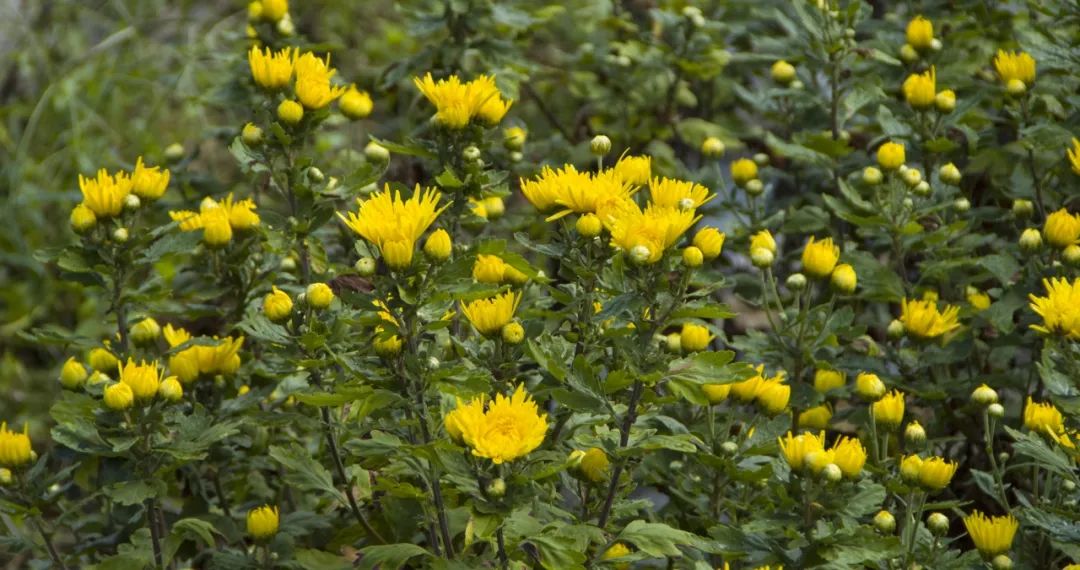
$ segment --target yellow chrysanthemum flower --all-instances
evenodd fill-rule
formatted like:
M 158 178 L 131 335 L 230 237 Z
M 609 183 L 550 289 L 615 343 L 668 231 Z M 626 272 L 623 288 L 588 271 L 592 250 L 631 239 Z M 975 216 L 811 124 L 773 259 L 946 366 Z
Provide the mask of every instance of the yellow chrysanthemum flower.
M 895 170 L 904 164 L 906 157 L 905 148 L 903 144 L 890 141 L 881 145 L 877 151 L 877 162 L 884 170 Z
M 761 383 L 765 381 L 763 376 L 764 372 L 764 365 L 759 365 L 755 368 L 757 372 L 755 376 L 743 381 L 729 384 L 731 393 L 738 399 L 744 402 L 749 402 L 754 400 L 757 390 Z
M 1011 548 L 1012 543 L 1019 524 L 1016 518 L 1011 515 L 996 517 L 988 517 L 979 511 L 975 511 L 963 519 L 965 526 L 972 541 L 981 554 L 988 559 L 994 556 L 1008 552 Z
M 602 448 L 593 447 L 585 451 L 580 460 L 578 468 L 583 475 L 590 481 L 595 483 L 603 481 L 607 479 L 610 465 L 610 460 Z
M 1080 139 L 1072 138 L 1071 141 L 1071 148 L 1066 148 L 1066 154 L 1071 166 L 1072 171 L 1077 175 L 1080 176 Z
M 548 427 L 545 414 L 540 414 L 537 405 L 525 391 L 523 385 L 519 385 L 510 398 L 499 393 L 484 409 L 482 396 L 466 406 L 464 413 L 448 415 L 445 421 L 449 434 L 460 433 L 460 440 L 470 448 L 474 456 L 491 459 L 495 464 L 509 462 L 526 455 L 535 449 L 543 442 Z
M 940 491 L 949 485 L 958 467 L 958 464 L 936 456 L 922 460 L 919 469 L 919 483 L 928 490 L 933 491 Z
M 704 393 L 710 404 L 718 404 L 727 399 L 731 389 L 731 384 L 705 384 L 701 386 Z
M 125 365 L 118 365 L 118 380 L 130 387 L 135 399 L 144 400 L 152 399 L 157 393 L 162 378 L 162 374 L 156 361 L 149 363 L 142 361 L 137 364 L 130 357 Z
M 612 168 L 614 175 L 627 184 L 636 186 L 648 183 L 651 179 L 652 169 L 651 157 L 646 155 L 634 156 L 629 155 L 622 156 Z M 656 202 L 655 195 L 652 201 Z
M 555 172 L 556 177 L 552 179 L 554 195 L 554 205 L 564 208 L 548 217 L 546 221 L 554 221 L 572 213 L 582 214 L 591 213 L 597 214 L 605 224 L 610 226 L 609 215 L 631 203 L 630 198 L 636 189 L 610 169 L 595 174 L 576 171 L 572 166 L 567 165 L 560 171 Z
M 805 246 L 802 255 L 803 272 L 814 278 L 824 278 L 830 275 L 838 262 L 840 251 L 839 247 L 834 244 L 830 237 L 817 242 L 812 235 Z
M 610 220 L 611 245 L 627 253 L 636 261 L 646 263 L 655 263 L 661 259 L 665 251 L 676 243 L 689 228 L 701 218 L 692 210 L 682 210 L 649 206 L 643 211 L 632 201 L 627 201 L 607 218 Z
M 807 433 L 794 435 L 790 430 L 784 438 L 778 438 L 780 449 L 786 461 L 793 471 L 801 471 L 807 464 L 807 459 L 810 455 L 824 450 L 825 431 L 818 434 Z
M 934 105 L 936 94 L 936 70 L 932 65 L 929 70 L 923 73 L 910 75 L 904 82 L 902 87 L 905 99 L 907 103 L 916 109 L 925 109 Z
M 999 50 L 993 61 L 995 69 L 1002 83 L 1007 84 L 1014 79 L 1022 82 L 1029 87 L 1034 83 L 1036 75 L 1036 63 L 1033 57 L 1025 52 L 1007 52 L 1003 50 Z
M 934 37 L 933 32 L 933 25 L 931 21 L 920 15 L 912 19 L 908 24 L 906 28 L 906 40 L 909 45 L 918 50 L 926 50 L 932 47 Z
M 1044 434 L 1058 434 L 1064 432 L 1064 425 L 1062 413 L 1052 403 L 1044 403 L 1034 402 L 1030 396 L 1028 396 L 1023 414 L 1025 427 L 1033 431 Z
M 872 404 L 875 422 L 887 429 L 892 430 L 898 427 L 902 423 L 905 410 L 905 397 L 903 393 L 897 390 L 893 390 Z
M 118 172 L 114 175 L 109 175 L 105 169 L 99 169 L 96 178 L 86 178 L 79 174 L 79 184 L 83 197 L 82 205 L 86 206 L 99 218 L 117 217 L 122 211 L 124 204 L 124 200 L 132 191 L 132 180 L 126 172 Z
M 1043 285 L 1047 292 L 1046 297 L 1039 297 L 1029 293 L 1030 308 L 1043 319 L 1043 323 L 1029 326 L 1034 330 L 1049 335 L 1061 335 L 1073 340 L 1080 340 L 1080 278 L 1075 278 L 1071 283 L 1064 278 L 1043 279 Z
M 494 255 L 478 254 L 473 266 L 472 273 L 473 279 L 481 283 L 498 284 L 503 281 L 508 265 L 499 257 Z
M 784 374 L 781 372 L 776 376 L 760 383 L 755 392 L 755 401 L 760 408 L 766 413 L 770 415 L 775 415 L 782 412 L 786 409 L 790 398 L 791 386 L 783 383 Z
M 900 463 L 899 470 L 902 478 L 909 483 L 914 483 L 918 482 L 923 460 L 920 456 L 913 454 L 903 457 Z
M 414 78 L 414 84 L 436 109 L 435 119 L 439 124 L 452 129 L 464 128 L 473 119 L 479 119 L 489 125 L 497 125 L 509 110 L 512 101 L 503 99 L 492 76 L 481 75 L 472 81 L 463 84 L 457 75 L 436 82 L 429 73 L 422 78 Z
M 816 369 L 814 377 L 814 390 L 820 393 L 824 393 L 834 389 L 840 388 L 844 386 L 846 382 L 846 377 L 844 373 L 840 371 L 823 369 Z
M 1043 230 L 1043 235 L 1048 244 L 1056 248 L 1061 249 L 1080 241 L 1080 216 L 1069 213 L 1064 207 L 1047 216 Z
M 296 77 L 295 86 L 296 97 L 306 109 L 321 109 L 340 97 L 347 91 L 345 87 L 332 85 L 331 80 L 337 71 L 330 66 L 330 54 L 326 56 L 325 60 L 321 60 L 312 53 L 308 52 L 296 59 L 294 67 Z
M 362 119 L 368 117 L 371 113 L 373 109 L 373 101 L 368 91 L 360 90 L 354 85 L 350 85 L 347 90 L 341 97 L 339 101 L 339 108 L 343 115 L 351 119 L 356 120 Z
M 980 311 L 986 310 L 991 304 L 991 300 L 988 294 L 973 287 L 968 287 L 965 292 L 967 301 L 975 310 Z
M 833 455 L 832 462 L 838 466 L 844 476 L 850 479 L 857 478 L 861 473 L 867 458 L 866 450 L 857 438 L 841 437 L 832 445 L 831 450 Z
M 650 200 L 653 205 L 659 207 L 679 209 L 697 209 L 714 198 L 716 194 L 710 194 L 708 189 L 697 183 L 662 177 L 654 177 L 649 183 L 649 190 Z
M 825 429 L 828 425 L 833 415 L 831 408 L 827 405 L 823 404 L 808 409 L 800 413 L 798 417 L 797 426 L 802 429 Z
M 144 165 L 141 155 L 137 160 L 136 166 L 131 176 L 132 187 L 131 192 L 143 199 L 155 200 L 161 197 L 167 188 L 170 178 L 170 171 L 156 166 L 152 167 L 148 167 Z
M 912 300 L 905 298 L 902 302 L 901 315 L 899 319 L 908 334 L 919 339 L 926 340 L 934 339 L 951 332 L 960 326 L 958 322 L 959 307 L 950 305 L 946 306 L 944 311 L 939 311 L 935 302 L 927 300 Z
M 288 86 L 293 74 L 294 66 L 297 56 L 297 48 L 285 48 L 274 54 L 268 47 L 262 50 L 254 46 L 248 51 L 248 59 L 254 81 L 261 87 L 270 90 L 279 90 Z
M 28 433 L 28 424 L 23 424 L 23 433 L 8 430 L 6 421 L 0 424 L 0 466 L 7 468 L 17 468 L 30 463 L 33 457 L 31 442 Z
M 768 230 L 762 230 L 752 235 L 750 241 L 750 250 L 752 251 L 759 248 L 765 249 L 774 254 L 777 252 L 777 246 L 775 240 Z
M 248 199 L 233 201 L 233 194 L 230 193 L 220 205 L 227 213 L 230 227 L 234 230 L 241 231 L 247 230 L 259 225 L 260 219 L 258 215 L 255 211 L 256 205 L 252 199 Z
M 422 190 L 417 184 L 410 199 L 403 200 L 398 191 L 391 191 L 388 184 L 382 192 L 377 193 L 367 200 L 358 200 L 359 208 L 357 213 L 349 212 L 347 217 L 338 212 L 339 217 L 352 230 L 379 248 L 388 264 L 397 269 L 407 267 L 411 262 L 415 243 L 435 220 L 450 204 L 438 207 L 442 194 L 432 188 Z
M 681 348 L 688 352 L 698 352 L 706 349 L 711 341 L 715 338 L 706 326 L 690 323 L 683 323 L 680 335 L 681 341 Z
M 462 312 L 478 332 L 485 336 L 491 336 L 499 334 L 504 326 L 512 320 L 515 312 L 521 300 L 521 292 L 508 291 L 488 299 L 480 299 L 463 304 Z
M 277 506 L 264 505 L 251 510 L 247 513 L 246 524 L 248 534 L 258 541 L 263 541 L 272 537 L 278 532 L 279 524 L 279 510 Z
M 566 165 L 562 168 L 557 170 L 545 165 L 538 176 L 531 180 L 523 178 L 519 180 L 522 193 L 531 204 L 541 213 L 546 213 L 555 208 L 557 199 L 561 196 L 567 178 L 576 178 L 589 175 L 582 173 L 578 173 L 572 165 Z
M 693 239 L 693 246 L 698 248 L 702 253 L 704 260 L 710 260 L 714 259 L 720 255 L 725 241 L 726 235 L 715 228 L 711 227 L 705 227 L 698 230 Z

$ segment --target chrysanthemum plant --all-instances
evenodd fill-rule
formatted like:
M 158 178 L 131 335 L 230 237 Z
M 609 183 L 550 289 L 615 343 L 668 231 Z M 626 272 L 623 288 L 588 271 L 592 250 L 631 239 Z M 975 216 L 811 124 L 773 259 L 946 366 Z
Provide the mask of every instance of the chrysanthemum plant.
M 393 70 L 374 98 L 342 77 L 324 48 L 298 39 L 287 0 L 258 0 L 249 6 L 248 51 L 236 50 L 244 115 L 227 138 L 242 179 L 228 186 L 208 183 L 193 155 L 164 168 L 137 159 L 129 170 L 78 179 L 83 200 L 71 210 L 73 244 L 38 255 L 106 301 L 106 338 L 94 340 L 40 328 L 33 338 L 70 351 L 52 413 L 51 444 L 0 427 L 0 508 L 20 530 L 11 542 L 43 567 L 484 568 L 914 568 L 1056 568 L 1077 558 L 1077 377 L 1080 373 L 1080 215 L 1070 197 L 1080 176 L 1080 146 L 1060 124 L 1076 125 L 1076 86 L 1063 59 L 1077 50 L 1052 30 L 1016 32 L 1007 13 L 983 5 L 936 20 L 899 9 L 884 19 L 863 2 L 780 2 L 771 24 L 722 8 L 615 9 L 598 32 L 613 48 L 603 59 L 582 58 L 569 90 L 591 119 L 569 127 L 559 122 L 560 105 L 519 75 L 542 70 L 523 67 L 497 76 L 474 64 L 504 57 L 483 30 L 557 26 L 559 11 L 455 1 L 421 23 L 452 38 L 437 57 L 423 52 Z M 731 105 L 755 118 L 744 132 L 724 126 Z M 971 30 L 1007 28 L 991 50 Z

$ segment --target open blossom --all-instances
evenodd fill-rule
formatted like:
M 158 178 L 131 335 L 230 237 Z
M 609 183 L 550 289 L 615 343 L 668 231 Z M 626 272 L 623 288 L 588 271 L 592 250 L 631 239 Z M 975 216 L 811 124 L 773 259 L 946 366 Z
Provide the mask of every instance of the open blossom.
M 609 225 L 612 246 L 630 254 L 638 262 L 654 263 L 660 260 L 666 250 L 675 244 L 690 227 L 701 218 L 692 210 L 686 210 L 658 207 L 650 204 L 642 211 L 634 202 L 628 202 L 610 214 Z
M 1034 83 L 1036 75 L 1036 63 L 1033 57 L 1025 52 L 1007 52 L 1003 50 L 999 50 L 993 61 L 994 67 L 1001 81 L 1006 84 L 1014 80 L 1020 81 L 1029 87 Z
M 521 300 L 521 292 L 508 291 L 488 299 L 481 299 L 462 304 L 462 312 L 480 334 L 486 336 L 492 336 L 500 333 L 503 327 L 512 321 L 515 312 Z
M 97 218 L 105 218 L 118 216 L 122 211 L 124 204 L 124 200 L 132 191 L 133 186 L 131 178 L 126 172 L 118 172 L 112 176 L 104 169 L 100 169 L 95 178 L 87 178 L 79 175 L 79 184 L 83 197 L 82 205 L 88 208 Z
M 336 73 L 335 69 L 330 66 L 330 58 L 329 53 L 324 60 L 309 52 L 296 59 L 294 67 L 296 77 L 295 86 L 295 93 L 300 103 L 307 109 L 321 109 L 340 97 L 347 91 L 345 87 L 332 85 L 331 80 Z
M 512 101 L 503 98 L 501 93 L 497 87 L 493 76 L 481 75 L 469 82 L 464 82 L 456 75 L 436 81 L 429 72 L 422 78 L 414 78 L 415 87 L 436 107 L 435 121 L 449 129 L 461 129 L 468 125 L 471 120 L 477 119 L 488 125 L 495 125 L 499 123 L 510 108 Z
M 393 190 L 387 185 L 384 190 L 365 200 L 358 199 L 359 208 L 357 212 L 349 212 L 347 216 L 338 213 L 339 218 L 351 229 L 378 248 L 389 265 L 397 269 L 407 267 L 411 262 L 416 243 L 436 219 L 450 205 L 438 206 L 442 194 L 433 188 L 423 189 L 417 184 L 411 197 L 404 200 L 399 191 Z
M 927 300 L 912 300 L 904 298 L 902 302 L 900 321 L 909 335 L 924 340 L 936 339 L 960 327 L 958 321 L 959 307 L 948 305 L 944 311 L 939 311 L 935 301 Z
M 1072 340 L 1080 340 L 1080 278 L 1076 278 L 1071 282 L 1063 278 L 1043 279 L 1043 285 L 1047 292 L 1046 296 L 1029 295 L 1030 308 L 1042 318 L 1042 324 L 1032 324 L 1030 328 L 1044 334 L 1051 335 L 1061 335 Z
M 541 414 L 536 404 L 520 384 L 511 396 L 498 395 L 486 405 L 482 396 L 465 405 L 459 402 L 458 408 L 448 414 L 444 420 L 448 433 L 454 441 L 459 441 L 471 449 L 472 455 L 489 459 L 496 465 L 523 457 L 538 447 L 544 440 L 548 427 L 546 414 Z

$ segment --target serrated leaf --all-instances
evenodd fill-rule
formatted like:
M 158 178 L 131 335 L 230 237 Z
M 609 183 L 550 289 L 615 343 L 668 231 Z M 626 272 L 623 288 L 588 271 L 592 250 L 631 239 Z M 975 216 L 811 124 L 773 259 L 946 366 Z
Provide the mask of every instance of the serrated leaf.
M 360 550 L 361 558 L 355 568 L 362 570 L 395 570 L 400 568 L 411 559 L 420 556 L 431 557 L 430 553 L 425 549 L 417 545 L 405 543 L 369 546 Z
M 268 455 L 285 468 L 285 480 L 287 484 L 292 485 L 301 490 L 316 491 L 330 495 L 339 501 L 344 501 L 344 496 L 335 486 L 330 472 L 313 458 L 308 451 L 298 444 L 293 444 L 287 447 L 279 446 L 271 446 Z

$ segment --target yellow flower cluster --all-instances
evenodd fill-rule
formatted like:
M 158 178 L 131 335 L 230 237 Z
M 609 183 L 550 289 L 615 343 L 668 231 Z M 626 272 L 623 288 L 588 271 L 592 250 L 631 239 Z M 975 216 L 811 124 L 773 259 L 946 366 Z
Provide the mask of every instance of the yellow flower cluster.
M 491 402 L 486 402 L 484 397 L 478 397 L 468 403 L 459 402 L 457 408 L 446 415 L 444 421 L 447 432 L 451 438 L 469 447 L 474 456 L 490 459 L 495 464 L 510 462 L 526 455 L 541 445 L 545 437 L 548 425 L 545 414 L 540 414 L 536 404 L 520 384 L 510 398 L 499 393 Z
M 1033 57 L 1025 52 L 1007 52 L 999 49 L 993 61 L 995 69 L 1002 83 L 1008 85 L 1014 81 L 1018 81 L 1027 87 L 1033 86 L 1036 75 L 1036 63 Z
M 509 110 L 512 101 L 503 98 L 496 84 L 493 76 L 481 75 L 472 81 L 464 82 L 456 75 L 452 75 L 448 78 L 435 81 L 430 73 L 421 78 L 413 78 L 416 87 L 436 109 L 435 121 L 445 127 L 452 129 L 461 129 L 468 125 L 474 118 L 489 126 L 497 125 Z
M 1073 340 L 1080 340 L 1080 278 L 1075 278 L 1070 282 L 1064 278 L 1043 279 L 1043 285 L 1047 292 L 1047 296 L 1041 297 L 1033 294 L 1029 295 L 1031 309 L 1043 319 L 1042 324 L 1034 324 L 1030 326 L 1033 330 L 1049 335 L 1061 335 Z
M 778 439 L 781 452 L 791 469 L 796 472 L 807 470 L 815 474 L 821 473 L 828 465 L 832 464 L 838 467 L 843 476 L 852 479 L 857 478 L 863 469 L 867 457 L 866 450 L 858 439 L 840 436 L 829 449 L 825 447 L 825 432 L 816 434 L 808 433 L 794 435 L 789 431 L 785 437 Z
M 490 337 L 501 333 L 503 327 L 511 323 L 521 299 L 521 292 L 508 291 L 502 294 L 486 299 L 480 299 L 462 304 L 462 312 L 480 334 Z
M 231 241 L 235 232 L 243 232 L 258 226 L 261 220 L 255 210 L 256 206 L 253 200 L 249 199 L 235 201 L 230 193 L 222 203 L 208 197 L 200 203 L 200 211 L 180 210 L 169 212 L 171 219 L 177 223 L 180 230 L 186 232 L 203 230 L 203 242 L 212 247 L 223 247 Z
M 786 375 L 782 370 L 770 378 L 764 378 L 764 364 L 756 367 L 757 375 L 747 380 L 731 384 L 716 385 L 712 390 L 716 391 L 717 395 L 730 393 L 743 402 L 754 402 L 766 412 L 771 415 L 779 414 L 787 407 L 790 397 L 791 387 L 783 382 Z
M 349 212 L 347 216 L 338 213 L 339 218 L 352 230 L 378 248 L 388 266 L 397 270 L 405 269 L 411 265 L 416 242 L 449 205 L 438 207 L 442 194 L 433 188 L 423 189 L 417 184 L 412 196 L 403 200 L 399 191 L 392 191 L 387 184 L 383 191 L 377 193 L 367 200 L 358 199 L 358 212 Z
M 293 87 L 295 97 L 304 108 L 313 110 L 322 109 L 346 93 L 347 87 L 332 85 L 332 79 L 336 72 L 330 65 L 329 53 L 324 60 L 309 52 L 301 53 L 295 48 L 285 48 L 275 53 L 268 48 L 261 50 L 254 45 L 247 54 L 254 82 L 266 90 L 275 91 L 286 89 L 295 76 Z
M 79 175 L 79 185 L 83 200 L 71 211 L 70 222 L 74 230 L 81 233 L 87 231 L 95 225 L 98 219 L 105 219 L 119 216 L 125 207 L 139 207 L 139 198 L 152 201 L 161 197 L 167 188 L 170 178 L 170 172 L 159 167 L 147 167 L 140 156 L 132 173 L 121 171 L 111 175 L 104 169 L 100 169 L 93 179 Z
M 629 200 L 636 188 L 613 168 L 597 173 L 581 172 L 571 165 L 566 165 L 559 169 L 555 169 L 545 166 L 538 177 L 533 180 L 521 179 L 520 184 L 523 195 L 540 213 L 547 213 L 561 207 L 558 212 L 548 218 L 549 222 L 573 213 L 582 214 L 596 214 L 603 219 L 607 217 L 608 212 L 617 205 Z
M 938 338 L 955 330 L 960 326 L 958 321 L 959 307 L 947 305 L 943 311 L 939 311 L 935 300 L 913 300 L 905 298 L 902 302 L 901 315 L 899 319 L 908 335 L 921 340 L 930 340 Z
M 171 373 L 184 383 L 189 383 L 203 376 L 211 376 L 219 374 L 228 375 L 234 374 L 242 364 L 239 354 L 245 339 L 241 336 L 235 338 L 215 339 L 218 344 L 191 346 L 169 356 L 168 366 Z M 170 348 L 175 348 L 192 339 L 191 333 L 182 328 L 174 328 L 170 323 L 163 328 L 163 334 Z

